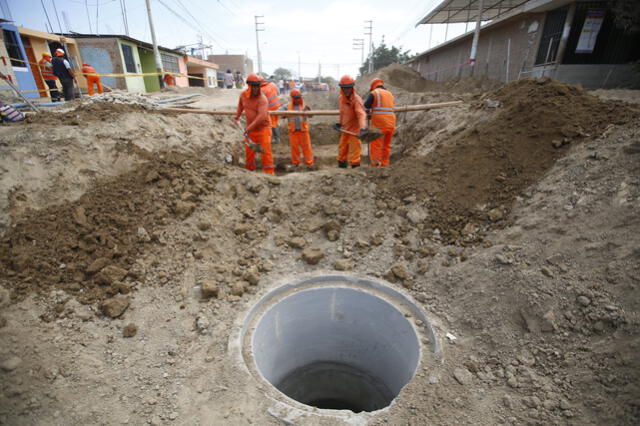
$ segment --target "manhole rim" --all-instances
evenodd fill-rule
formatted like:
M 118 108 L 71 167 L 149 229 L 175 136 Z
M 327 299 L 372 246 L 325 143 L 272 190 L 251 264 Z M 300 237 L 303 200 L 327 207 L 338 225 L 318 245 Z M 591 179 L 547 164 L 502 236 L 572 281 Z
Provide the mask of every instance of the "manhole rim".
M 297 274 L 294 280 L 282 278 L 253 296 L 249 310 L 238 318 L 230 337 L 228 349 L 242 369 L 254 379 L 263 395 L 278 405 L 281 409 L 292 410 L 300 414 L 311 414 L 323 417 L 333 417 L 352 421 L 357 418 L 364 420 L 387 410 L 395 404 L 401 393 L 387 406 L 376 411 L 355 413 L 347 410 L 322 409 L 304 404 L 284 394 L 265 378 L 259 369 L 250 349 L 252 336 L 260 317 L 281 300 L 295 293 L 321 287 L 344 287 L 368 292 L 390 304 L 401 313 L 409 312 L 413 318 L 406 318 L 418 338 L 419 360 L 413 375 L 405 387 L 414 380 L 418 371 L 425 366 L 425 352 L 429 354 L 430 366 L 435 367 L 444 361 L 441 346 L 433 325 L 423 308 L 405 291 L 396 287 L 377 277 L 369 277 L 331 272 L 324 273 L 317 271 L 311 274 Z M 429 340 L 428 345 L 422 341 L 425 336 Z M 421 326 L 415 323 L 421 320 Z

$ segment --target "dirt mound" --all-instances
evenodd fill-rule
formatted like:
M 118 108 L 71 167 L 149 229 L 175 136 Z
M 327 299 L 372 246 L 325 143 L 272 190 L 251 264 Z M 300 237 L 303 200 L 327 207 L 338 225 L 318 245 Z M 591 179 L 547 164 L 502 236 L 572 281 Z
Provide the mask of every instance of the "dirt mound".
M 415 194 L 426 200 L 430 213 L 431 228 L 447 242 L 462 245 L 482 240 L 482 230 L 497 225 L 504 226 L 514 200 L 527 187 L 538 180 L 566 151 L 569 145 L 600 134 L 611 124 L 623 124 L 640 117 L 640 111 L 620 102 L 599 100 L 576 87 L 546 79 L 527 79 L 507 84 L 486 97 L 503 102 L 504 108 L 496 108 L 495 113 L 475 126 L 457 134 L 452 140 L 437 147 L 425 158 L 403 158 L 393 166 L 385 190 L 388 195 L 403 198 Z M 373 170 L 372 175 L 385 178 L 384 173 Z M 485 108 L 483 103 L 477 108 Z
M 16 296 L 35 292 L 46 292 L 55 286 L 76 295 L 81 302 L 88 303 L 122 292 L 128 292 L 129 286 L 122 282 L 127 275 L 135 279 L 143 279 L 135 273 L 136 256 L 147 243 L 161 239 L 153 230 L 175 217 L 182 219 L 190 215 L 200 201 L 199 195 L 212 185 L 212 177 L 220 174 L 218 169 L 191 156 L 175 153 L 153 155 L 148 154 L 149 162 L 128 173 L 101 182 L 76 201 L 37 211 L 29 211 L 11 229 L 0 242 L 0 275 L 11 279 Z
M 395 63 L 359 78 L 357 84 L 359 93 L 364 93 L 369 91 L 369 83 L 374 78 L 381 78 L 390 89 L 401 89 L 410 92 L 435 92 L 462 93 L 482 93 L 489 90 L 493 90 L 500 86 L 500 82 L 482 77 L 472 77 L 452 78 L 444 82 L 436 82 L 425 78 L 412 68 L 404 65 L 396 64 Z
M 93 122 L 112 121 L 123 114 L 134 112 L 139 112 L 148 111 L 148 107 L 143 105 L 101 102 L 97 103 L 92 103 L 84 105 L 80 105 L 71 111 L 63 112 L 45 110 L 39 113 L 27 116 L 23 124 L 37 123 L 51 125 L 79 125 L 85 122 Z

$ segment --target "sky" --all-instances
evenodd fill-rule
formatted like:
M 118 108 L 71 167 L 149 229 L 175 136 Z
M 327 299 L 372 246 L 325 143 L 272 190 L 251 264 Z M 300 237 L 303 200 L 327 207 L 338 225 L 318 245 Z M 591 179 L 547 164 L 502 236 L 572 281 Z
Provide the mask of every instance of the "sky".
M 438 25 L 414 25 L 442 1 L 440 0 L 343 0 L 339 1 L 291 0 L 278 1 L 232 0 L 150 0 L 158 44 L 170 48 L 197 44 L 200 40 L 209 47 L 205 54 L 247 54 L 254 62 L 254 70 L 258 71 L 255 16 L 259 16 L 259 38 L 263 72 L 270 74 L 278 67 L 290 69 L 295 77 L 299 72 L 307 79 L 319 75 L 337 78 L 345 74 L 357 75 L 361 63 L 362 51 L 354 49 L 354 39 L 365 39 L 365 57 L 369 51 L 368 21 L 372 21 L 372 43 L 377 46 L 384 40 L 386 46 L 396 46 L 414 53 L 420 53 L 444 41 L 464 33 L 466 24 Z M 151 38 L 145 0 L 0 0 L 0 14 L 21 26 L 43 31 L 66 32 L 110 34 L 126 34 L 123 16 L 123 4 L 125 9 L 130 36 L 150 43 Z

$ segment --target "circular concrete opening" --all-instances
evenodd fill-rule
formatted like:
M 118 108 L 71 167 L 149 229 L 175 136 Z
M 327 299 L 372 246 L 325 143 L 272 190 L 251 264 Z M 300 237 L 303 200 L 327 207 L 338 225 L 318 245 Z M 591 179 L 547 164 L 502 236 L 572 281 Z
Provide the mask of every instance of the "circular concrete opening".
M 362 289 L 337 286 L 302 289 L 279 299 L 257 320 L 251 342 L 251 351 L 258 370 L 267 381 L 287 396 L 303 404 L 324 409 L 346 409 L 354 412 L 373 411 L 387 407 L 413 377 L 420 359 L 420 342 L 414 328 L 401 311 L 388 301 L 377 295 Z

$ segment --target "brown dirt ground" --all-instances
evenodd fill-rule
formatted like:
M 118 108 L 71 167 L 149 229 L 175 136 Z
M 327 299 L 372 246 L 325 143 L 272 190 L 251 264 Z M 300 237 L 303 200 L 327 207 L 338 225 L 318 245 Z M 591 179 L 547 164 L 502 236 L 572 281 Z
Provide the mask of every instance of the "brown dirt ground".
M 0 129 L 0 186 L 7 193 L 6 224 L 0 242 L 0 340 L 0 420 L 1 424 L 297 424 L 314 425 L 347 424 L 334 418 L 323 419 L 279 405 L 264 396 L 262 387 L 228 353 L 234 327 L 260 295 L 275 285 L 308 275 L 336 273 L 338 261 L 352 262 L 347 273 L 382 280 L 411 294 L 432 320 L 445 351 L 443 364 L 424 364 L 393 405 L 362 422 L 369 424 L 569 424 L 574 425 L 639 424 L 638 288 L 640 284 L 638 215 L 640 199 L 638 106 L 595 98 L 578 88 L 548 80 L 525 79 L 488 92 L 459 95 L 440 92 L 398 93 L 398 103 L 425 103 L 450 97 L 467 101 L 463 108 L 410 114 L 400 121 L 393 162 L 389 169 L 334 169 L 337 138 L 326 119 L 314 122 L 319 171 L 285 174 L 288 146 L 283 142 L 274 148 L 283 174 L 273 178 L 223 163 L 224 155 L 235 150 L 239 132 L 226 121 L 190 114 L 173 116 L 100 104 L 88 113 L 68 111 L 65 120 L 82 115 L 78 123 L 61 124 L 51 112 L 23 124 Z M 111 297 L 126 301 L 126 312 L 114 320 L 98 309 L 99 302 Z M 319 249 L 325 256 L 317 266 L 302 261 L 300 245 Z M 220 289 L 217 298 L 202 298 L 202 281 L 213 280 Z M 89 160 L 99 155 L 88 180 L 77 180 Z M 484 99 L 500 100 L 503 107 L 485 108 Z M 54 181 L 42 172 L 51 171 L 65 179 Z M 444 337 L 448 331 L 458 337 L 454 343 Z M 469 379 L 459 381 L 461 368 Z M 118 173 L 110 175 L 118 158 Z

